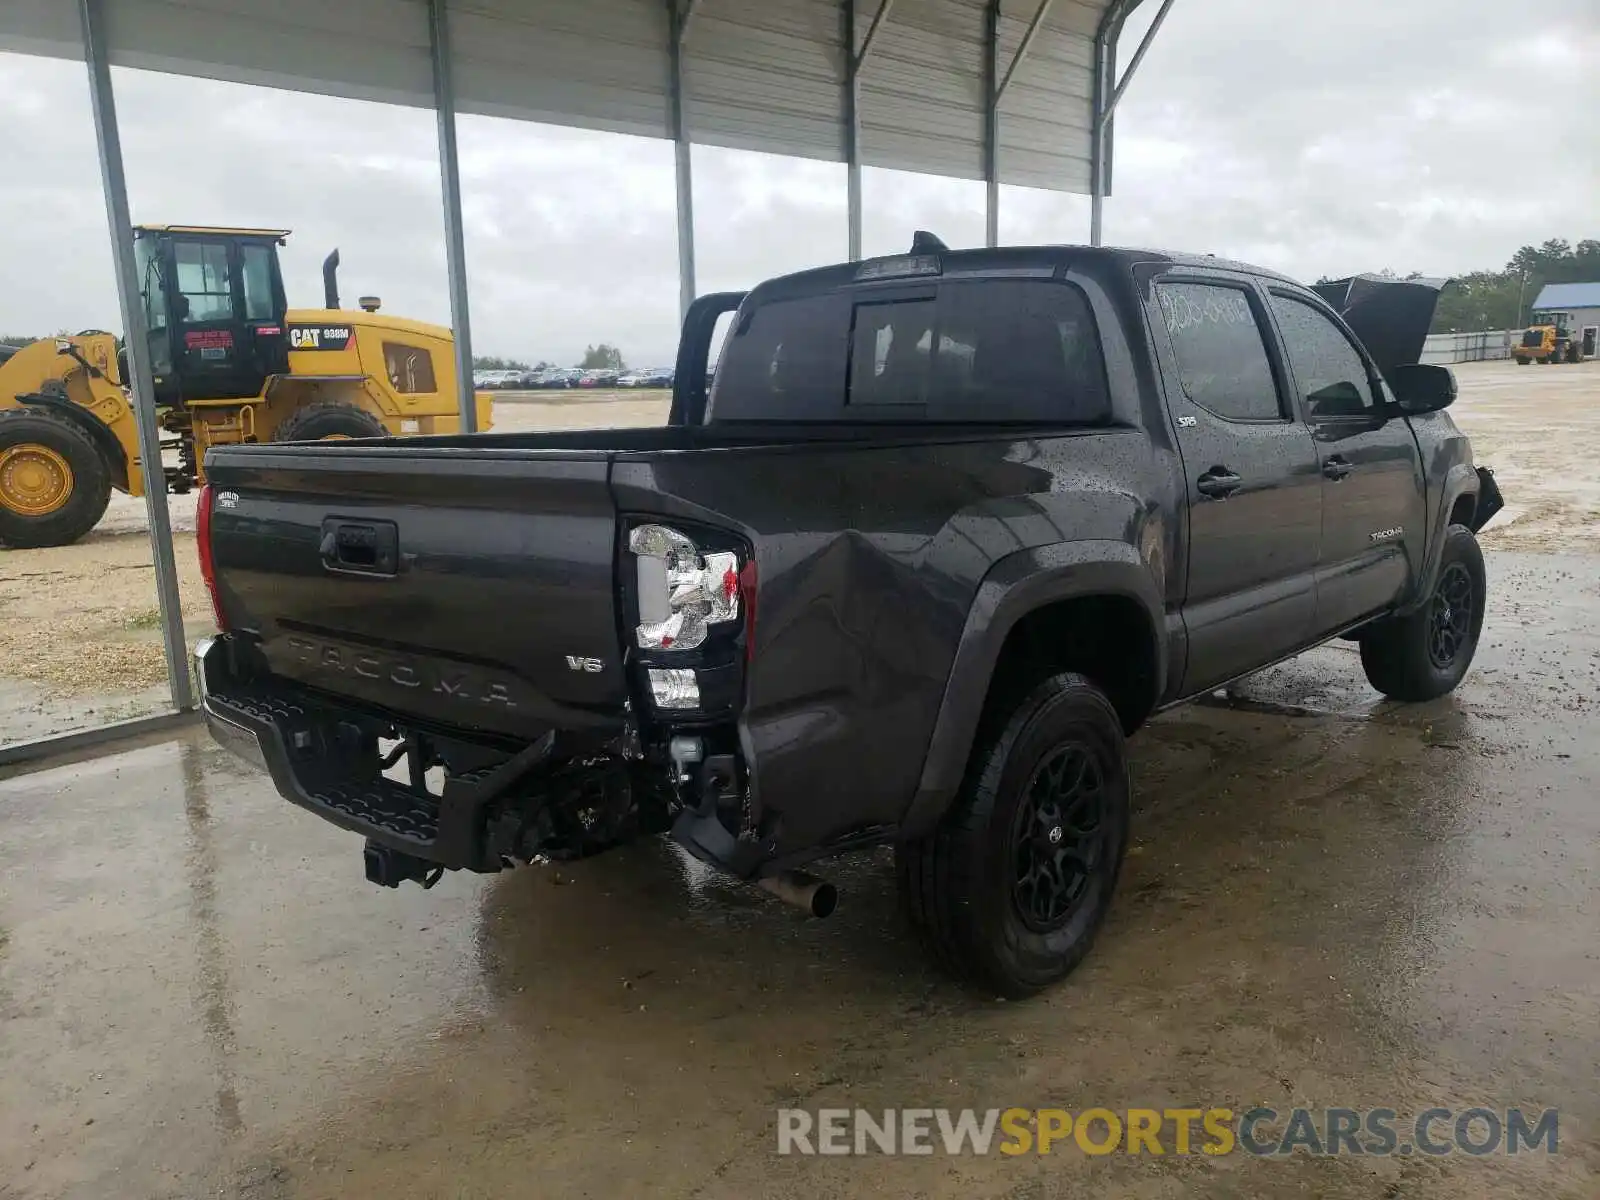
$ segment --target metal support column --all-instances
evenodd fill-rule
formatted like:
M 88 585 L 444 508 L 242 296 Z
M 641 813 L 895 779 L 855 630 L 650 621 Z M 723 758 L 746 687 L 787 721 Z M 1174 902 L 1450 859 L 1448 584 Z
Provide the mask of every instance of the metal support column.
M 1109 169 L 1109 124 L 1103 119 L 1106 114 L 1107 82 L 1113 71 L 1111 41 L 1103 29 L 1095 38 L 1092 68 L 1092 104 L 1090 184 L 1091 207 L 1090 226 L 1090 245 L 1102 245 L 1103 223 L 1103 205 Z
M 131 379 L 122 383 L 131 384 L 139 453 L 170 692 L 176 710 L 193 709 L 194 703 L 172 541 L 165 473 L 161 455 L 147 329 L 134 253 L 131 220 L 104 25 L 103 0 L 79 0 L 83 38 L 109 231 Z
M 1108 9 L 1097 32 L 1094 45 L 1094 65 L 1091 183 L 1091 245 L 1101 245 L 1103 229 L 1103 202 L 1110 189 L 1110 179 L 1112 120 L 1116 108 L 1170 10 L 1175 0 L 1163 0 L 1155 18 L 1143 37 L 1121 79 L 1117 80 L 1115 46 L 1123 21 L 1133 5 L 1125 0 Z
M 680 318 L 685 317 L 696 296 L 695 232 L 694 223 L 691 145 L 686 131 L 682 58 L 684 42 L 696 0 L 666 0 L 669 14 L 669 87 L 671 136 L 674 142 L 675 160 L 677 235 L 679 256 Z
M 845 159 L 847 170 L 847 215 L 849 260 L 856 261 L 862 257 L 862 192 L 860 138 L 860 74 L 876 38 L 893 4 L 893 0 L 881 0 L 860 46 L 856 46 L 856 0 L 843 0 L 842 11 L 845 76 L 844 109 Z
M 859 67 L 855 51 L 856 33 L 856 0 L 842 0 L 842 41 L 846 79 L 843 100 L 844 157 L 847 171 L 847 240 L 849 261 L 858 261 L 862 255 L 862 212 L 859 107 Z
M 1000 0 L 989 0 L 985 16 L 984 95 L 984 176 L 986 188 L 985 207 L 985 247 L 998 246 L 998 227 L 1000 192 L 999 171 L 999 115 L 1000 91 L 999 48 Z
M 1040 0 L 1012 59 L 1003 76 L 999 73 L 999 38 L 1000 0 L 991 0 L 987 13 L 986 30 L 985 93 L 988 98 L 985 113 L 986 246 L 998 245 L 999 177 L 999 107 L 1018 69 L 1027 56 L 1039 31 L 1055 0 Z
M 466 263 L 447 0 L 428 0 L 432 71 L 442 189 L 448 278 L 452 320 L 460 428 L 463 433 L 477 433 L 477 418 Z

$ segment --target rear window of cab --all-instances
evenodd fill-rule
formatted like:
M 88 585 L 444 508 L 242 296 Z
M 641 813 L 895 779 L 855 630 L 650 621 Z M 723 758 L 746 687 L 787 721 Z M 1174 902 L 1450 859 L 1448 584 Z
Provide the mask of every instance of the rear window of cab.
M 1110 406 L 1103 355 L 1090 304 L 1077 286 L 1056 280 L 974 279 L 949 281 L 885 296 L 868 287 L 771 301 L 742 316 L 724 346 L 709 403 L 708 420 L 720 422 L 921 422 L 1095 424 L 1109 420 Z

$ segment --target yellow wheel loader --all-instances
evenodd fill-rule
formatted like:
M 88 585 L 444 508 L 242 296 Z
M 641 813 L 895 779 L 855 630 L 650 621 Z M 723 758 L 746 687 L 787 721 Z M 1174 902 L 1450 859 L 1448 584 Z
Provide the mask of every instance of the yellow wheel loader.
M 92 529 L 103 515 L 112 488 L 140 497 L 153 480 L 177 493 L 203 482 L 204 453 L 211 445 L 459 432 L 453 339 L 450 329 L 378 313 L 378 300 L 363 296 L 357 312 L 340 308 L 337 285 L 338 251 L 324 262 L 324 308 L 288 309 L 277 252 L 290 231 L 163 225 L 135 228 L 135 247 L 163 449 L 176 461 L 170 465 L 141 462 L 126 357 L 112 334 L 95 330 L 17 348 L 0 347 L 0 546 L 23 548 L 68 544 Z M 478 428 L 490 428 L 490 396 L 476 392 Z
M 1548 314 L 1549 320 L 1545 323 L 1530 325 L 1511 347 L 1511 356 L 1520 366 L 1536 362 L 1545 364 L 1578 363 L 1585 361 L 1587 357 L 1583 339 L 1573 334 L 1568 313 Z

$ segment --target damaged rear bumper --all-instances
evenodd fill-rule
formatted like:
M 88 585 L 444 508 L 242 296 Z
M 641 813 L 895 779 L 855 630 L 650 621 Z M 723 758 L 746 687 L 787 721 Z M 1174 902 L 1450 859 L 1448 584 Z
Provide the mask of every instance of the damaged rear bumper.
M 420 778 L 439 757 L 452 764 L 437 792 L 390 778 L 385 772 L 411 752 L 405 734 L 384 717 L 328 701 L 315 693 L 237 670 L 226 636 L 201 640 L 194 653 L 203 717 L 217 743 L 267 771 L 281 796 L 335 825 L 368 838 L 369 854 L 374 845 L 432 867 L 490 872 L 538 852 L 538 839 L 549 831 L 539 820 L 578 787 L 593 810 L 632 808 L 629 782 L 622 767 L 604 760 L 586 760 L 582 772 L 545 771 L 556 739 L 551 734 L 519 750 L 497 744 L 429 734 L 426 753 L 410 766 L 411 778 Z M 386 755 L 379 753 L 379 739 L 400 737 L 400 744 Z

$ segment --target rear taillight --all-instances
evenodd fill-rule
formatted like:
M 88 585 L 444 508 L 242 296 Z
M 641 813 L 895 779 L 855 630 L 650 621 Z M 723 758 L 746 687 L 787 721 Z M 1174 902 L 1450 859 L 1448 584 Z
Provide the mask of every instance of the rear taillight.
M 658 711 L 694 714 L 699 721 L 732 714 L 742 700 L 744 664 L 749 662 L 755 629 L 756 568 L 748 547 L 729 534 L 712 530 L 688 531 L 653 521 L 629 528 L 624 546 L 632 560 L 632 595 L 636 608 L 632 637 L 652 707 Z M 741 632 L 747 641 L 743 648 L 738 645 Z
M 663 651 L 688 651 L 705 643 L 710 626 L 738 620 L 741 594 L 739 555 L 730 551 L 702 551 L 686 534 L 664 525 L 648 524 L 636 527 L 629 533 L 628 548 L 636 557 L 636 584 L 640 621 L 635 630 L 636 643 L 641 649 Z
M 228 627 L 217 589 L 212 541 L 212 516 L 214 493 L 211 484 L 204 484 L 198 494 L 196 516 L 196 537 L 200 571 L 211 602 L 218 631 L 226 632 Z

